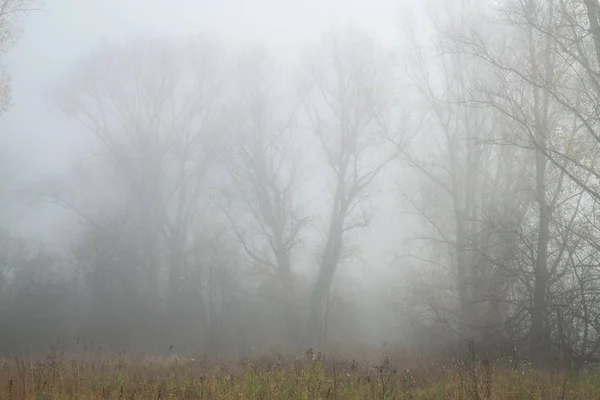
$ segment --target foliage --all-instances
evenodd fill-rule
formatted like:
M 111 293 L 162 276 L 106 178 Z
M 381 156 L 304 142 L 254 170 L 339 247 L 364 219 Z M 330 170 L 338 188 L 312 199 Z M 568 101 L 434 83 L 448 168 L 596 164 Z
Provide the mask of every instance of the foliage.
M 3 56 L 14 42 L 20 37 L 23 12 L 29 11 L 36 4 L 36 0 L 0 0 L 0 56 Z M 0 71 L 0 114 L 4 113 L 9 108 L 11 97 L 11 76 L 2 68 Z

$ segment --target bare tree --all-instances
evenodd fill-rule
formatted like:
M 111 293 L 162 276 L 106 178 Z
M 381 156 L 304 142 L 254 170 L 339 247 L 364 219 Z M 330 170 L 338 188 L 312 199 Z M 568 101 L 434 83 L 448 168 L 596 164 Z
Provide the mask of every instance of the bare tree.
M 239 75 L 240 83 L 231 108 L 231 117 L 235 131 L 233 149 L 227 167 L 230 179 L 223 188 L 224 200 L 232 204 L 223 207 L 226 213 L 235 237 L 239 242 L 250 263 L 260 272 L 275 276 L 278 283 L 277 301 L 283 304 L 282 313 L 291 339 L 299 340 L 294 288 L 293 254 L 298 246 L 309 219 L 304 215 L 298 200 L 301 180 L 297 142 L 294 137 L 296 107 L 291 96 L 285 90 L 283 80 L 279 79 L 274 63 L 263 49 L 255 49 L 241 57 L 240 64 L 243 70 Z
M 548 81 L 562 72 L 557 66 L 555 49 L 540 35 L 535 35 L 522 24 L 514 24 L 515 31 L 500 30 L 496 35 L 486 35 L 479 24 L 487 15 L 477 17 L 464 10 L 444 23 L 437 25 L 432 54 L 428 54 L 411 30 L 410 37 L 416 60 L 406 71 L 425 104 L 419 138 L 420 150 L 404 152 L 409 164 L 419 170 L 426 183 L 423 202 L 412 201 L 414 207 L 431 227 L 434 234 L 423 238 L 436 249 L 425 257 L 412 255 L 420 266 L 426 263 L 443 268 L 450 264 L 455 266 L 449 274 L 456 279 L 457 311 L 428 286 L 414 295 L 434 320 L 453 329 L 457 320 L 459 336 L 488 344 L 492 338 L 513 341 L 524 340 L 522 332 L 530 330 L 527 339 L 531 351 L 538 355 L 546 352 L 550 343 L 548 325 L 549 310 L 553 302 L 548 298 L 551 287 L 563 276 L 559 267 L 565 260 L 570 235 L 558 235 L 558 227 L 552 225 L 554 213 L 559 213 L 568 228 L 572 226 L 573 211 L 564 206 L 573 192 L 565 192 L 564 172 L 547 166 L 545 148 L 555 133 L 558 120 L 565 122 L 564 117 L 550 98 L 521 80 L 517 71 L 533 72 Z M 554 20 L 551 11 L 537 14 L 537 20 L 552 24 Z M 522 10 L 510 9 L 506 16 L 521 15 Z M 439 290 L 444 293 L 454 293 L 447 283 Z M 436 255 L 440 248 L 447 248 L 447 256 Z M 489 56 L 491 47 L 499 53 Z
M 414 140 L 410 149 L 404 149 L 403 154 L 410 167 L 414 168 L 421 180 L 422 198 L 418 199 L 414 194 L 407 197 L 416 213 L 428 224 L 430 233 L 419 236 L 419 240 L 434 244 L 438 252 L 445 248 L 440 255 L 435 256 L 435 251 L 425 254 L 410 254 L 420 265 L 423 260 L 440 265 L 451 265 L 447 272 L 451 281 L 441 280 L 448 285 L 435 293 L 431 288 L 414 294 L 437 316 L 441 323 L 464 339 L 473 339 L 476 331 L 478 308 L 490 298 L 484 299 L 485 283 L 491 281 L 495 267 L 490 261 L 488 251 L 480 251 L 490 246 L 491 235 L 483 235 L 489 223 L 486 209 L 494 200 L 494 185 L 507 184 L 499 167 L 507 157 L 484 143 L 497 129 L 498 121 L 486 110 L 468 105 L 467 99 L 477 76 L 475 67 L 457 54 L 449 54 L 442 33 L 437 31 L 433 39 L 431 52 L 426 51 L 428 43 L 421 43 L 413 27 L 406 32 L 411 51 L 405 71 L 409 82 L 415 91 L 417 110 L 420 115 L 415 128 L 419 134 Z M 457 300 L 456 308 L 447 301 L 443 302 L 438 298 L 443 292 L 454 293 Z M 441 22 L 437 22 L 436 29 L 440 29 Z M 448 283 L 453 281 L 455 290 Z
M 333 190 L 324 245 L 321 251 L 318 278 L 311 298 L 308 326 L 310 335 L 320 341 L 325 341 L 324 317 L 335 273 L 344 255 L 344 249 L 351 231 L 368 226 L 370 218 L 366 207 L 372 184 L 381 171 L 396 157 L 396 152 L 385 139 L 386 133 L 385 128 L 390 129 L 391 108 L 394 100 L 394 82 L 392 58 L 381 49 L 372 39 L 353 27 L 348 27 L 343 31 L 329 35 L 311 56 L 308 70 L 310 74 L 310 95 L 306 103 L 307 117 L 323 152 L 332 178 L 331 186 Z
M 199 222 L 202 201 L 207 182 L 207 173 L 220 153 L 217 147 L 220 136 L 219 101 L 223 88 L 218 72 L 219 55 L 212 43 L 199 39 L 181 42 L 155 38 L 135 41 L 125 45 L 105 47 L 81 62 L 59 93 L 62 108 L 98 139 L 100 154 L 114 169 L 114 173 L 129 189 L 140 227 L 139 231 L 145 270 L 154 282 L 158 294 L 163 266 L 168 270 L 168 296 L 170 306 L 176 316 L 183 293 L 192 291 L 187 284 L 188 269 L 194 267 L 192 254 L 202 228 Z
M 586 60 L 579 63 L 572 61 L 572 54 L 582 50 L 578 44 L 566 38 L 579 28 L 573 23 L 577 10 L 575 3 L 548 1 L 544 2 L 526 1 L 507 4 L 491 15 L 504 26 L 496 35 L 488 35 L 474 26 L 463 26 L 448 32 L 451 51 L 477 59 L 493 79 L 485 83 L 480 81 L 469 96 L 475 103 L 488 106 L 506 118 L 510 131 L 495 139 L 495 143 L 514 148 L 521 152 L 523 165 L 526 171 L 531 171 L 531 198 L 536 206 L 523 215 L 536 215 L 522 220 L 519 227 L 520 245 L 524 255 L 513 264 L 512 275 L 520 278 L 523 283 L 519 297 L 525 294 L 517 313 L 527 316 L 529 324 L 522 325 L 521 329 L 527 329 L 530 354 L 538 361 L 546 360 L 552 347 L 552 334 L 563 337 L 552 326 L 551 321 L 562 318 L 564 311 L 557 303 L 557 299 L 563 296 L 567 277 L 571 275 L 561 266 L 570 265 L 577 270 L 577 263 L 571 256 L 579 252 L 580 243 L 572 238 L 578 235 L 582 210 L 586 208 L 581 192 L 566 182 L 566 177 L 581 187 L 591 199 L 597 197 L 590 184 L 595 172 L 577 160 L 591 161 L 589 149 L 581 144 L 596 146 L 583 138 L 585 132 L 592 132 L 590 122 L 586 117 L 592 96 L 581 78 L 589 66 Z

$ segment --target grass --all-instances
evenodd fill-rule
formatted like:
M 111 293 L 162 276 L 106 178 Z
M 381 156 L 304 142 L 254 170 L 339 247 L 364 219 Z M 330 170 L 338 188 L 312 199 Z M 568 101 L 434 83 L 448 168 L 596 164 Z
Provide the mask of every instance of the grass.
M 204 361 L 177 356 L 151 357 L 140 355 L 114 355 L 97 352 L 70 355 L 53 352 L 43 356 L 4 359 L 0 360 L 0 399 L 16 400 L 111 399 L 138 399 L 142 400 L 163 399 L 283 399 L 287 400 L 336 399 L 342 400 L 359 399 L 401 400 L 408 399 L 508 399 L 600 399 L 600 374 L 594 373 L 577 376 L 568 372 L 536 371 L 526 364 L 519 367 L 482 362 L 435 364 L 422 361 L 396 361 L 387 356 L 374 365 L 366 361 L 342 360 L 311 353 L 288 355 L 277 354 L 231 362 Z

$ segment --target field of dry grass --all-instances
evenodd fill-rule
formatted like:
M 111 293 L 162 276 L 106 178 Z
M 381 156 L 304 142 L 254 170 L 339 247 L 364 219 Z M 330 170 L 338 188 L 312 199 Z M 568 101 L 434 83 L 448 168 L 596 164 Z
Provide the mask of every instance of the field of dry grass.
M 600 374 L 591 373 L 575 375 L 567 372 L 537 371 L 526 364 L 512 366 L 482 362 L 449 362 L 445 364 L 413 360 L 398 360 L 386 355 L 376 363 L 322 356 L 311 352 L 291 355 L 275 354 L 231 362 L 205 361 L 179 356 L 150 357 L 138 355 L 119 355 L 94 352 L 72 355 L 52 352 L 43 356 L 0 359 L 0 399 L 19 400 L 24 399 L 47 400 L 80 399 L 137 399 L 141 400 L 162 399 L 283 399 L 287 400 L 332 399 L 346 400 L 355 399 L 511 399 L 600 399 Z

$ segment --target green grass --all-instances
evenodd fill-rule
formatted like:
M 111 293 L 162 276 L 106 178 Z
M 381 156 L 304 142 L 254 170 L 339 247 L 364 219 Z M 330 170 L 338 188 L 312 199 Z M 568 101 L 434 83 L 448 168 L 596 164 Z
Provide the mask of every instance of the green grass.
M 567 372 L 537 371 L 528 366 L 513 367 L 483 363 L 466 365 L 457 363 L 444 365 L 423 362 L 391 361 L 381 362 L 377 365 L 330 358 L 317 361 L 305 354 L 254 358 L 235 363 L 215 362 L 203 362 L 175 356 L 152 358 L 139 355 L 114 355 L 95 353 L 64 355 L 55 352 L 43 357 L 29 357 L 0 360 L 0 399 L 62 400 L 67 399 L 144 399 L 274 399 L 297 400 L 322 399 L 379 399 L 384 400 L 423 399 L 600 399 L 600 374 L 575 375 Z

